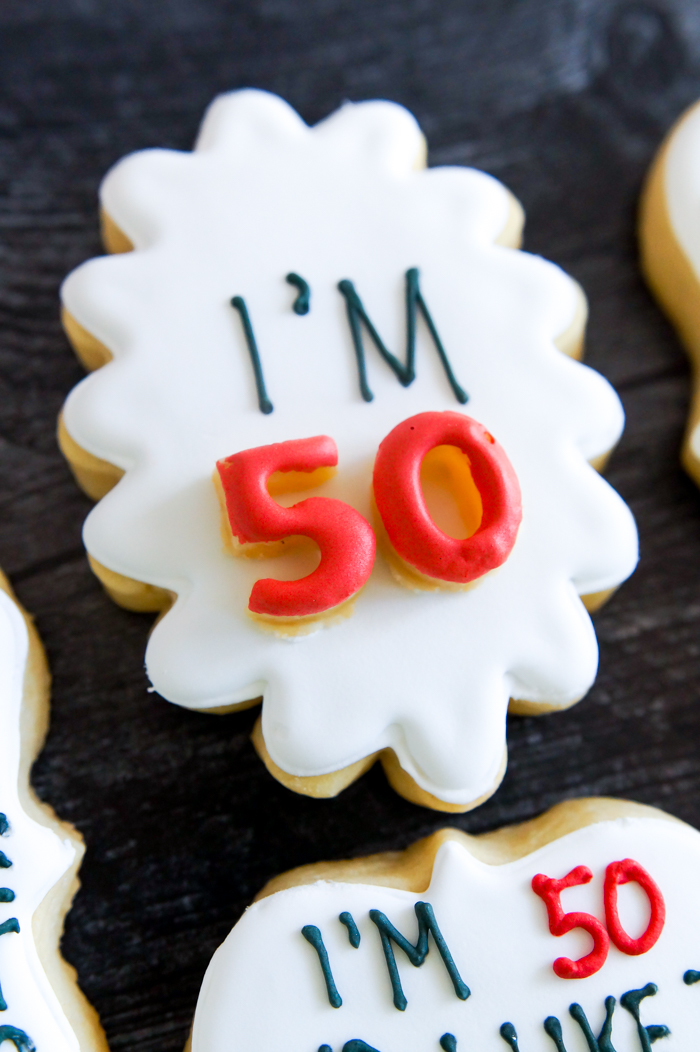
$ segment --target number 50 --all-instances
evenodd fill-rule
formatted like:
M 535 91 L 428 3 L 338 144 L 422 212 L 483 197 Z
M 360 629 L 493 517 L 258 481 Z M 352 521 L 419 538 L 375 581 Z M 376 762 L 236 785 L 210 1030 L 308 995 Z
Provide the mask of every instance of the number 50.
M 517 477 L 503 449 L 483 426 L 464 414 L 449 411 L 421 413 L 397 425 L 380 444 L 373 473 L 374 500 L 393 552 L 417 575 L 448 586 L 466 586 L 504 563 L 513 548 L 522 516 L 520 490 Z M 320 548 L 321 562 L 312 573 L 296 581 L 257 580 L 250 594 L 249 611 L 270 620 L 318 617 L 354 597 L 366 583 L 374 563 L 376 540 L 372 526 L 353 508 L 340 500 L 322 497 L 306 499 L 286 509 L 271 497 L 274 491 L 309 488 L 324 482 L 339 460 L 336 443 L 326 435 L 252 448 L 218 461 L 215 478 L 236 549 L 242 554 L 263 555 L 279 553 L 280 546 L 294 537 L 311 538 Z M 431 518 L 421 486 L 420 468 L 426 456 L 436 447 L 452 447 L 465 458 L 480 501 L 480 521 L 471 536 L 459 540 L 443 532 Z
M 585 956 L 575 961 L 565 957 L 557 958 L 553 964 L 554 973 L 563 979 L 581 979 L 594 974 L 602 968 L 607 958 L 610 939 L 622 953 L 634 956 L 646 953 L 657 943 L 664 926 L 666 913 L 664 898 L 658 886 L 646 870 L 637 862 L 629 858 L 607 865 L 604 889 L 605 926 L 594 916 L 581 912 L 564 913 L 560 895 L 567 888 L 588 884 L 592 879 L 592 871 L 586 866 L 577 866 L 561 880 L 538 874 L 532 879 L 532 889 L 546 904 L 550 933 L 558 938 L 578 927 L 584 930 L 593 938 L 593 949 Z M 618 909 L 618 886 L 630 882 L 636 882 L 641 886 L 649 899 L 651 914 L 647 928 L 640 937 L 633 939 L 621 926 Z

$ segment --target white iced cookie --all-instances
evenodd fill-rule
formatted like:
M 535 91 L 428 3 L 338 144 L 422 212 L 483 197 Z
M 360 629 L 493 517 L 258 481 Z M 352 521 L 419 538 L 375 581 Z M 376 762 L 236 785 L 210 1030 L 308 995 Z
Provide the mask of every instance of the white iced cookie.
M 700 1023 L 700 898 L 696 884 L 700 860 L 700 834 L 654 808 L 617 801 L 593 799 L 562 803 L 535 821 L 477 837 L 446 828 L 403 852 L 304 867 L 271 881 L 212 958 L 199 995 L 191 1038 L 191 1052 L 245 1052 L 289 1048 L 308 1052 L 467 1052 L 650 1052 L 652 1045 L 685 1052 L 698 1047 Z
M 6 579 L 0 574 L 0 808 L 0 987 L 0 1046 L 23 1052 L 107 1052 L 107 1044 L 96 1014 L 77 986 L 75 970 L 62 959 L 58 950 L 64 919 L 78 886 L 77 873 L 84 850 L 81 838 L 72 826 L 57 819 L 49 807 L 38 801 L 29 784 L 31 765 L 43 742 L 48 724 L 50 680 L 43 651 L 33 626 L 13 599 Z
M 424 169 L 425 144 L 416 122 L 403 108 L 386 102 L 349 104 L 311 130 L 281 99 L 254 90 L 219 97 L 208 110 L 194 153 L 149 150 L 124 159 L 106 176 L 101 193 L 107 247 L 120 254 L 89 261 L 69 276 L 62 291 L 67 332 L 88 368 L 104 365 L 70 393 L 60 428 L 60 442 L 84 489 L 101 500 L 86 521 L 84 538 L 93 567 L 115 600 L 132 609 L 168 610 L 153 629 L 146 655 L 148 675 L 161 696 L 192 709 L 225 711 L 264 699 L 255 744 L 273 774 L 298 792 L 333 796 L 380 757 L 395 788 L 411 799 L 445 810 L 463 811 L 493 793 L 505 770 L 505 716 L 511 697 L 516 711 L 534 713 L 566 708 L 587 692 L 597 671 L 597 644 L 581 595 L 592 609 L 632 572 L 637 558 L 637 534 L 628 508 L 593 468 L 618 440 L 624 423 L 620 402 L 604 378 L 578 363 L 586 307 L 577 285 L 552 264 L 517 250 L 522 217 L 518 204 L 498 181 L 473 169 Z
M 654 294 L 674 325 L 691 359 L 693 370 L 693 393 L 682 452 L 682 464 L 696 482 L 700 485 L 700 387 L 698 380 L 700 361 L 700 104 L 694 104 L 674 125 L 658 152 L 649 173 L 642 197 L 640 215 L 640 241 L 643 272 Z

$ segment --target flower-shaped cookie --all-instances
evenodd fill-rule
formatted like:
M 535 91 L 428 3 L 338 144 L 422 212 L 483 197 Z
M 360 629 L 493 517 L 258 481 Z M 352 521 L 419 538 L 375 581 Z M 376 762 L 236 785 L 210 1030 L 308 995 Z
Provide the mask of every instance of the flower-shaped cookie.
M 154 149 L 125 158 L 106 176 L 101 195 L 109 257 L 91 260 L 69 276 L 62 291 L 67 332 L 88 367 L 103 365 L 71 392 L 62 418 L 61 444 L 86 490 L 102 498 L 85 523 L 85 544 L 96 572 L 117 600 L 136 609 L 167 609 L 150 636 L 145 663 L 154 688 L 168 700 L 197 710 L 220 710 L 264 700 L 255 742 L 273 774 L 298 791 L 332 796 L 380 756 L 395 787 L 409 797 L 446 810 L 463 810 L 493 792 L 505 768 L 504 730 L 509 698 L 525 713 L 565 708 L 586 693 L 597 671 L 597 642 L 581 596 L 593 607 L 634 570 L 637 534 L 629 510 L 593 467 L 617 441 L 624 422 L 619 400 L 604 378 L 575 361 L 586 315 L 580 290 L 557 266 L 519 251 L 520 207 L 497 180 L 471 169 L 424 169 L 425 142 L 406 110 L 385 101 L 348 105 L 311 130 L 280 98 L 243 90 L 212 103 L 193 153 Z M 252 591 L 261 579 L 291 580 L 313 572 L 319 555 L 275 539 L 276 559 L 241 558 L 236 545 L 255 539 L 231 509 L 223 530 L 213 473 L 218 462 L 268 464 L 257 480 L 260 513 L 281 462 L 289 469 L 291 452 L 331 466 L 336 447 L 337 471 L 314 479 L 314 498 L 330 498 L 365 539 L 361 566 L 351 543 L 345 562 L 357 572 L 334 596 L 355 598 L 330 620 L 270 628 L 247 610 Z M 409 418 L 440 413 L 468 417 L 458 437 L 441 440 L 455 462 L 442 471 L 450 484 L 417 483 L 420 457 L 395 485 L 414 511 L 425 497 L 421 528 L 466 553 L 489 527 L 498 542 L 473 581 L 467 568 L 436 582 L 400 550 L 399 525 L 385 519 L 387 485 L 372 492 L 373 465 L 392 483 L 393 463 L 377 450 Z M 371 575 L 370 530 L 380 540 Z M 287 507 L 308 494 L 273 496 Z M 471 485 L 471 513 L 459 504 Z

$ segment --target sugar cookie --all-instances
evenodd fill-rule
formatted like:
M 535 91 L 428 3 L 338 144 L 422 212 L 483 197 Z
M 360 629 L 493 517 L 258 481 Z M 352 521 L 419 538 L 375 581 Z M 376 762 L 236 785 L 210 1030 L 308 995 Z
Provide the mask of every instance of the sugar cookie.
M 650 170 L 642 197 L 640 213 L 640 240 L 642 267 L 649 286 L 674 325 L 691 359 L 693 370 L 693 393 L 682 451 L 682 464 L 696 482 L 700 484 L 700 293 L 700 104 L 695 104 L 681 116 L 669 133 L 658 152 Z
M 202 984 L 191 1036 L 191 1052 L 227 1052 L 234 1037 L 239 1052 L 288 1047 L 324 1052 L 492 1052 L 584 1052 L 650 1052 L 652 1044 L 671 1035 L 668 1047 L 686 1051 L 697 1047 L 700 985 L 700 900 L 697 893 L 700 833 L 651 807 L 605 799 L 584 799 L 558 805 L 534 821 L 476 837 L 446 828 L 400 852 L 301 867 L 271 881 L 215 953 Z
M 108 1052 L 105 1037 L 95 1012 L 77 986 L 75 970 L 60 956 L 58 947 L 65 917 L 79 884 L 77 874 L 84 850 L 82 839 L 72 826 L 58 820 L 51 809 L 36 798 L 29 782 L 30 768 L 43 742 L 48 727 L 50 678 L 41 645 L 31 622 L 14 601 L 8 582 L 0 573 L 0 715 L 2 762 L 0 766 L 3 811 L 0 815 L 0 868 L 4 887 L 0 888 L 0 1044 L 25 1052 Z
M 633 571 L 637 556 L 636 530 L 628 508 L 595 470 L 623 430 L 621 403 L 604 378 L 578 363 L 586 311 L 580 288 L 555 265 L 517 250 L 523 213 L 497 180 L 468 168 L 425 169 L 425 144 L 414 118 L 387 101 L 348 105 L 311 130 L 282 100 L 261 91 L 222 95 L 209 109 L 193 153 L 149 150 L 122 160 L 107 176 L 101 189 L 105 243 L 116 255 L 87 262 L 67 278 L 62 291 L 66 331 L 88 369 L 97 369 L 69 395 L 60 424 L 59 441 L 81 485 L 99 501 L 83 531 L 92 566 L 114 599 L 131 609 L 167 611 L 152 631 L 146 654 L 148 676 L 160 695 L 192 709 L 222 711 L 264 700 L 253 740 L 270 771 L 291 789 L 320 797 L 336 793 L 380 758 L 394 787 L 410 799 L 446 811 L 464 811 L 492 793 L 505 771 L 505 711 L 535 713 L 566 708 L 586 693 L 595 677 L 598 645 L 584 606 L 594 609 Z M 400 482 L 379 452 L 398 426 L 425 416 L 463 422 L 461 444 L 436 446 Z M 262 464 L 264 468 L 229 501 L 223 492 L 223 539 L 216 464 Z M 384 481 L 427 538 L 423 558 L 388 521 Z M 380 513 L 372 509 L 372 472 Z M 320 519 L 327 545 L 319 554 Z M 372 567 L 373 536 L 380 541 Z

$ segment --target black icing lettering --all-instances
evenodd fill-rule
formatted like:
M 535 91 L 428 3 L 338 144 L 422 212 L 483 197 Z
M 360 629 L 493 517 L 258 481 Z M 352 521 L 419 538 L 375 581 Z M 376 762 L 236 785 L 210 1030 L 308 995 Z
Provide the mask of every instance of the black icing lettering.
M 2 923 L 0 926 L 0 936 L 10 933 L 19 933 L 20 927 L 17 918 L 10 918 Z M 0 988 L 0 1011 L 6 1011 L 8 1007 L 3 995 L 1 986 Z M 0 1033 L 3 1028 L 0 1028 Z
M 655 983 L 648 983 L 643 988 L 629 991 L 621 997 L 620 1003 L 635 1019 L 642 1052 L 651 1052 L 651 1045 L 660 1039 L 669 1036 L 670 1030 L 667 1026 L 656 1024 L 645 1026 L 640 1022 L 640 1005 L 642 1000 L 656 994 L 658 989 Z
M 292 306 L 293 311 L 300 316 L 306 315 L 310 309 L 310 287 L 303 277 L 293 272 L 289 272 L 286 276 L 287 283 L 297 288 L 298 293 Z
M 344 279 L 339 282 L 338 288 L 344 298 L 357 363 L 360 391 L 364 401 L 371 402 L 374 396 L 368 384 L 362 330 L 363 326 L 380 355 L 392 370 L 402 386 L 408 387 L 416 378 L 415 361 L 416 323 L 417 310 L 421 312 L 453 393 L 460 404 L 468 402 L 468 395 L 458 383 L 441 340 L 420 289 L 418 268 L 413 267 L 406 271 L 405 279 L 406 327 L 406 354 L 405 363 L 400 361 L 386 346 L 368 315 L 352 281 Z
M 250 318 L 244 299 L 240 296 L 234 296 L 230 301 L 232 307 L 239 313 L 250 358 L 254 373 L 259 406 L 261 413 L 270 414 L 274 408 L 267 394 L 261 361 Z
M 36 1046 L 30 1037 L 24 1031 L 12 1026 L 4 1025 L 0 1027 L 0 1047 L 4 1041 L 11 1041 L 15 1046 L 17 1052 L 36 1052 Z
M 584 1034 L 590 1052 L 615 1052 L 612 1042 L 612 1021 L 617 999 L 609 995 L 605 1000 L 606 1017 L 597 1040 L 594 1036 L 583 1008 L 577 1002 L 571 1005 L 569 1011 L 573 1019 L 577 1022 Z
M 335 984 L 331 969 L 327 951 L 319 928 L 314 925 L 305 925 L 301 931 L 304 938 L 313 946 L 317 953 L 325 982 L 329 1001 L 333 1008 L 340 1008 L 343 1002 Z
M 611 1039 L 612 1027 L 612 1019 L 616 1003 L 615 997 L 610 996 L 605 999 L 606 1017 L 598 1037 L 595 1037 L 583 1008 L 577 1003 L 572 1004 L 569 1009 L 570 1016 L 577 1022 L 583 1033 L 589 1052 L 615 1052 Z M 545 1031 L 555 1044 L 557 1052 L 567 1052 L 563 1039 L 562 1029 L 559 1020 L 553 1016 L 549 1016 L 544 1023 Z
M 470 995 L 470 990 L 461 977 L 445 941 L 437 924 L 432 906 L 426 902 L 417 902 L 414 907 L 419 927 L 419 935 L 415 946 L 401 934 L 380 910 L 370 910 L 370 918 L 379 930 L 392 988 L 394 1005 L 399 1011 L 404 1011 L 407 1003 L 402 987 L 392 945 L 392 941 L 404 952 L 414 967 L 420 967 L 428 955 L 429 947 L 428 935 L 431 931 L 436 945 L 453 985 L 456 995 L 462 1000 L 466 1000 Z
M 509 1022 L 505 1022 L 501 1026 L 499 1030 L 500 1035 L 513 1051 L 514 1052 L 519 1052 L 517 1033 L 513 1024 Z
M 354 948 L 358 948 L 361 941 L 361 936 L 353 917 L 348 911 L 343 911 L 339 916 L 339 921 L 347 928 L 349 940 L 351 944 Z

